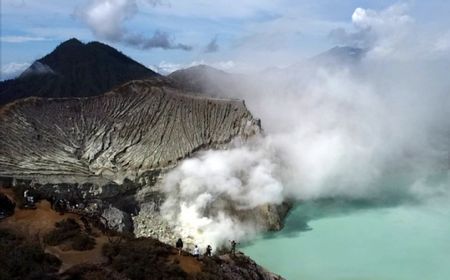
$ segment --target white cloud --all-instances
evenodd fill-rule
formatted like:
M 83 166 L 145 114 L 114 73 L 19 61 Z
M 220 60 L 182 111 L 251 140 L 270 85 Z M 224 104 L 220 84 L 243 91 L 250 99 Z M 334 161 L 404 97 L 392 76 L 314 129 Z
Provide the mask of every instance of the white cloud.
M 177 63 L 172 63 L 164 61 L 162 61 L 157 65 L 148 65 L 147 67 L 153 70 L 154 71 L 164 75 L 167 74 L 169 74 L 177 70 L 185 68 L 185 65 Z
M 175 43 L 172 37 L 168 33 L 157 30 L 153 32 L 152 36 L 144 35 L 131 31 L 125 27 L 125 22 L 134 17 L 138 12 L 137 0 L 94 0 L 89 5 L 79 8 L 75 11 L 75 15 L 87 24 L 96 37 L 101 39 L 113 42 L 121 42 L 131 46 L 143 49 L 159 48 L 166 49 L 179 49 L 189 51 L 193 47 L 180 43 Z M 154 6 L 160 2 L 156 0 L 146 1 Z
M 284 1 L 276 0 L 277 1 L 269 0 L 242 0 L 238 2 L 231 2 L 227 0 L 206 1 L 204 0 L 179 0 L 175 1 L 159 1 L 163 4 L 155 7 L 155 11 L 160 14 L 173 16 L 205 18 L 209 18 L 213 19 L 224 18 L 233 19 L 251 17 L 256 15 L 261 12 L 270 12 L 274 13 L 280 10 Z
M 439 36 L 438 37 L 434 45 L 434 50 L 440 52 L 446 52 L 450 51 L 450 31 L 444 33 Z
M 64 41 L 70 38 L 77 38 L 86 40 L 92 37 L 89 32 L 86 28 L 74 27 L 50 27 L 52 28 L 44 27 L 30 27 L 25 30 L 27 33 L 32 34 L 37 37 L 50 38 L 47 40 L 55 40 L 55 41 L 59 40 Z
M 30 66 L 30 63 L 17 63 L 14 62 L 4 65 L 1 66 L 1 75 L 0 80 L 4 80 L 11 79 L 16 77 L 20 74 L 27 68 Z
M 449 48 L 448 32 L 444 32 L 428 27 L 418 25 L 416 21 L 409 13 L 410 6 L 404 4 L 396 4 L 379 11 L 361 8 L 356 8 L 353 13 L 351 18 L 352 28 L 338 28 L 331 31 L 330 36 L 333 39 L 339 44 L 362 48 L 368 50 L 368 57 L 383 57 L 387 59 L 408 60 L 415 57 L 421 56 L 434 57 L 439 56 Z
M 354 31 L 349 31 L 342 28 L 335 29 L 331 32 L 330 36 L 339 43 L 352 46 L 374 50 L 379 53 L 387 53 L 397 48 L 403 41 L 407 39 L 413 20 L 407 13 L 409 7 L 405 5 L 393 5 L 384 10 L 378 11 L 358 7 L 354 11 L 351 18 Z
M 352 22 L 354 26 L 361 29 L 372 28 L 387 28 L 394 27 L 412 22 L 414 20 L 407 14 L 408 8 L 405 4 L 402 5 L 395 5 L 391 6 L 386 9 L 381 11 L 377 11 L 369 9 L 359 8 L 361 7 L 356 8 L 352 15 Z
M 44 37 L 26 36 L 1 36 L 0 39 L 1 42 L 8 43 L 20 43 L 34 41 L 42 41 L 49 40 L 49 39 Z
M 134 16 L 138 12 L 136 1 L 122 0 L 95 0 L 88 6 L 78 12 L 79 14 L 84 20 L 94 33 L 97 36 L 102 39 L 113 41 L 118 41 L 122 39 L 125 33 L 125 30 L 123 26 L 124 22 Z

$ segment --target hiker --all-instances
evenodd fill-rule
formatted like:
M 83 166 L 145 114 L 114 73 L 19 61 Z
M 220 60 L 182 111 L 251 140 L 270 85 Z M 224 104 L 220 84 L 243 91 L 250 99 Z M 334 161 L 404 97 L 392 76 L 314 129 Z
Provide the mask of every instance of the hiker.
M 209 245 L 207 245 L 206 250 L 205 256 L 209 256 L 210 258 L 212 251 L 212 247 Z
M 5 218 L 12 215 L 14 213 L 15 203 L 11 200 L 8 197 L 8 196 L 2 193 L 0 193 L 0 219 Z
M 179 238 L 176 243 L 176 247 L 178 251 L 178 255 L 181 255 L 183 246 L 183 243 L 181 238 Z
M 81 209 L 81 210 L 85 208 L 85 204 L 82 202 L 78 202 L 80 203 L 76 203 L 75 206 L 76 209 Z
M 59 212 L 60 215 L 64 215 L 64 213 L 66 210 L 66 204 L 64 200 L 65 199 L 58 199 L 55 204 L 55 207 L 54 207 L 57 212 Z
M 193 256 L 198 260 L 200 255 L 200 251 L 197 245 L 195 245 L 193 252 Z
M 51 209 L 55 210 L 56 197 L 53 195 L 47 200 L 51 203 L 50 204 Z
M 236 250 L 236 245 L 240 243 L 236 243 L 236 241 L 234 240 L 232 240 L 230 241 L 231 245 L 231 253 L 234 257 Z
M 29 198 L 29 194 L 28 196 L 29 192 L 29 189 L 27 189 L 23 192 L 24 202 L 25 200 L 25 205 L 28 204 Z
M 35 203 L 34 198 L 30 193 L 29 189 L 26 189 L 23 194 L 25 202 L 25 204 L 24 206 L 28 208 L 32 208 L 35 207 Z

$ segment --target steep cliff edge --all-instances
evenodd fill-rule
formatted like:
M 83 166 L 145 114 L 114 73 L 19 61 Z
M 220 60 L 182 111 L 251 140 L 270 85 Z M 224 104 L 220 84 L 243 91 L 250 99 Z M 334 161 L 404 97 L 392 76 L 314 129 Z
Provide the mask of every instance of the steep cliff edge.
M 89 178 L 98 178 L 122 183 L 125 178 L 132 180 L 138 179 L 147 172 L 164 169 L 175 165 L 178 161 L 203 148 L 214 148 L 229 142 L 236 136 L 247 137 L 259 132 L 259 121 L 253 118 L 242 101 L 214 99 L 184 95 L 172 88 L 155 86 L 152 81 L 132 81 L 104 95 L 90 98 L 48 99 L 31 98 L 7 105 L 0 113 L 0 176 L 24 178 L 39 178 L 45 182 L 44 176 L 64 178 L 65 183 L 72 181 L 79 182 Z
M 47 201 L 37 202 L 35 210 L 23 209 L 19 207 L 21 196 L 17 198 L 12 189 L 7 189 L 0 187 L 0 193 L 15 205 L 15 209 L 9 217 L 0 217 L 0 279 L 153 279 L 186 279 L 281 280 L 282 277 L 269 272 L 246 256 L 239 252 L 234 256 L 220 252 L 212 256 L 203 256 L 199 259 L 194 258 L 189 252 L 184 251 L 182 255 L 178 255 L 178 250 L 169 244 L 165 244 L 155 239 L 146 237 L 138 239 L 105 229 L 97 219 L 85 215 L 81 216 L 73 213 L 61 215 L 51 208 Z M 90 242 L 79 242 L 90 238 Z
M 208 98 L 184 94 L 155 80 L 130 82 L 108 93 L 97 97 L 54 99 L 30 98 L 11 103 L 0 110 L 0 177 L 13 179 L 20 186 L 34 189 L 42 197 L 67 200 L 71 204 L 83 205 L 83 210 L 103 216 L 110 227 L 120 231 L 132 231 L 138 236 L 151 236 L 166 242 L 172 242 L 177 236 L 160 214 L 160 208 L 165 198 L 158 182 L 164 173 L 177 165 L 179 161 L 200 150 L 226 147 L 234 139 L 244 140 L 261 132 L 260 121 L 254 118 L 246 108 L 243 101 Z M 251 210 L 242 211 L 240 218 L 256 220 L 267 229 L 279 229 L 287 209 L 286 205 L 279 207 L 264 205 Z

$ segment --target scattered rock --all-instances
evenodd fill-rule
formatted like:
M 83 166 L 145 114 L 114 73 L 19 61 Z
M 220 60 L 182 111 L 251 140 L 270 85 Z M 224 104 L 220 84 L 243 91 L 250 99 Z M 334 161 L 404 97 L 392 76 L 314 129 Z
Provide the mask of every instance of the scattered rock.
M 124 232 L 133 232 L 133 222 L 131 216 L 127 213 L 116 208 L 111 206 L 109 206 L 109 207 L 103 210 L 102 217 L 107 221 L 107 225 L 106 226 L 115 231 L 123 233 Z

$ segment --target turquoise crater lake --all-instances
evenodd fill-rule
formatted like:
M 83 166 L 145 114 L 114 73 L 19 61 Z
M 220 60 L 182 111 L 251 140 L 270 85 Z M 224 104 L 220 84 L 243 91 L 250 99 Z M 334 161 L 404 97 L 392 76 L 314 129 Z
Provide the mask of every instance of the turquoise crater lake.
M 419 203 L 401 203 L 397 205 L 383 206 L 365 205 L 364 203 L 335 201 L 308 202 L 298 205 L 291 213 L 287 219 L 285 228 L 281 231 L 264 235 L 249 243 L 242 246 L 241 250 L 268 269 L 288 279 L 303 280 L 444 280 L 450 279 L 450 198 L 445 195 Z

